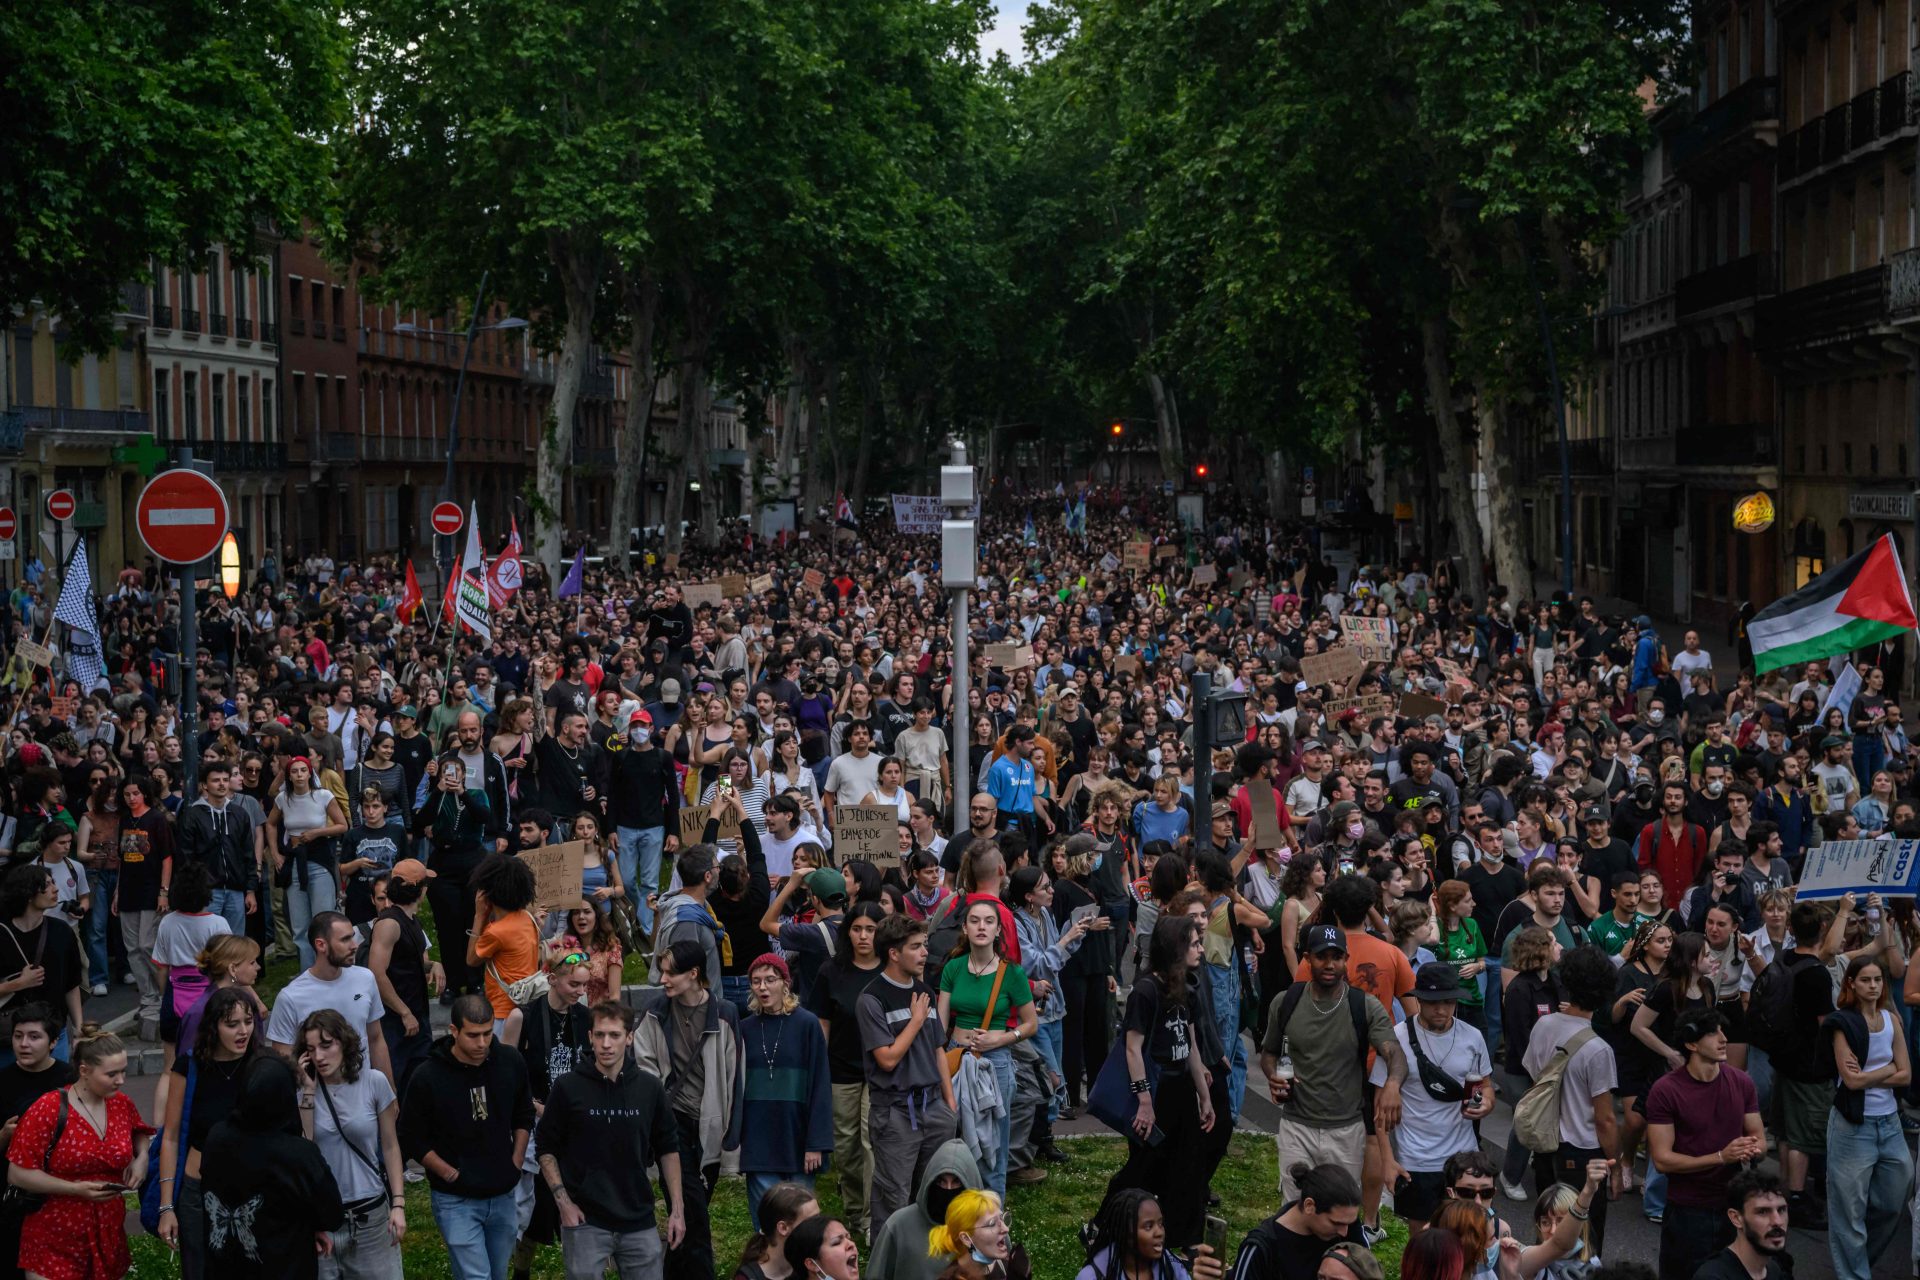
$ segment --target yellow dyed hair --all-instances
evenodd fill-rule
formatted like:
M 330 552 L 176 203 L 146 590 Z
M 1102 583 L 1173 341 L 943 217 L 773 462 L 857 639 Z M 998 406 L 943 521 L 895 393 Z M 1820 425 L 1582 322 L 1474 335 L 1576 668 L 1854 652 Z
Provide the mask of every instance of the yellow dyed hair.
M 968 1251 L 959 1241 L 962 1234 L 971 1234 L 980 1220 L 1000 1210 L 1001 1202 L 998 1196 L 989 1191 L 968 1189 L 958 1193 L 949 1206 L 945 1222 L 932 1228 L 929 1234 L 929 1257 L 958 1256 Z

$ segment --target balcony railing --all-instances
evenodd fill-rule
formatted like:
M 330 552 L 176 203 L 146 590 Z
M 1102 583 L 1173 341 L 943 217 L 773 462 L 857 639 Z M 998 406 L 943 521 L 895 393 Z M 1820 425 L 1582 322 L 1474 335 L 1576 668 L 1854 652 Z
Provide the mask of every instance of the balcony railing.
M 1773 427 L 1769 424 L 1698 424 L 1681 427 L 1676 433 L 1674 463 L 1678 467 L 1699 466 L 1766 467 L 1776 465 L 1777 459 Z
M 1879 265 L 1800 288 L 1763 301 L 1759 309 L 1755 345 L 1764 352 L 1842 339 L 1887 321 L 1889 267 Z
M 214 312 L 208 314 L 208 334 L 215 336 L 225 336 L 229 333 L 227 318 L 223 313 Z
M 155 305 L 153 309 L 152 322 L 153 327 L 161 329 L 172 329 L 174 321 L 174 308 L 169 304 L 160 303 Z
M 219 471 L 275 471 L 284 468 L 286 460 L 286 450 L 283 442 L 223 441 L 201 444 L 198 448 L 209 456 L 214 468 Z
M 589 398 L 609 400 L 615 396 L 615 380 L 611 370 L 591 370 L 581 374 L 580 395 Z
M 345 432 L 329 432 L 320 438 L 318 453 L 322 459 L 332 462 L 344 462 L 357 461 L 361 454 L 361 440 L 356 434 Z
M 8 410 L 0 413 L 0 454 L 18 454 L 23 450 L 26 425 L 25 416 L 20 410 Z
M 1776 122 L 1779 116 L 1779 95 L 1777 78 L 1756 76 L 1736 88 L 1697 114 L 1675 141 L 1673 151 L 1675 166 L 1684 168 L 1729 141 L 1765 123 Z
M 234 329 L 234 336 L 238 339 L 251 340 L 253 336 L 253 322 L 251 318 L 244 316 L 236 316 L 233 321 Z
M 1779 162 L 1780 180 L 1788 183 L 1823 167 L 1840 162 L 1876 142 L 1909 127 L 1909 96 L 1913 85 L 1911 72 L 1901 72 L 1794 130 L 1781 142 Z
M 1920 313 L 1920 249 L 1909 249 L 1893 254 L 1888 263 L 1887 288 L 1887 305 L 1890 315 L 1899 318 L 1913 318 Z
M 131 410 L 107 410 L 27 406 L 12 411 L 23 415 L 24 424 L 28 429 L 55 432 L 139 435 L 148 433 L 150 417 L 146 412 Z
M 1751 254 L 1683 277 L 1676 286 L 1676 313 L 1683 316 L 1745 303 L 1776 292 L 1774 261 L 1770 254 Z
M 201 328 L 201 314 L 197 308 L 182 308 L 180 315 L 180 330 L 188 332 L 199 332 Z
M 135 282 L 121 286 L 119 314 L 141 317 L 147 317 L 149 297 L 147 286 Z
M 277 345 L 280 340 L 280 328 L 277 322 L 268 322 L 262 321 L 260 339 L 264 343 Z

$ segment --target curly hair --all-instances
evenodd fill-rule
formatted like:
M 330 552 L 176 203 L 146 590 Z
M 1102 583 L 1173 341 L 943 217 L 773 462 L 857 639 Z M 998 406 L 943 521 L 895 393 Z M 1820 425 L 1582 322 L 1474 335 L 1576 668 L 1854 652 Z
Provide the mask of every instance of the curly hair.
M 348 1084 L 358 1080 L 365 1061 L 365 1047 L 360 1034 L 335 1009 L 323 1008 L 314 1011 L 303 1020 L 297 1032 L 296 1046 L 301 1050 L 306 1049 L 308 1033 L 317 1033 L 325 1040 L 330 1040 L 342 1045 L 343 1077 Z
M 249 1059 L 265 1051 L 266 1043 L 264 1032 L 265 1014 L 258 1000 L 249 989 L 235 986 L 216 990 L 206 999 L 192 1048 L 193 1056 L 201 1062 L 211 1061 L 219 1048 L 219 1029 L 234 1009 L 242 1009 L 254 1024 L 254 1032 L 250 1037 L 242 1059 Z

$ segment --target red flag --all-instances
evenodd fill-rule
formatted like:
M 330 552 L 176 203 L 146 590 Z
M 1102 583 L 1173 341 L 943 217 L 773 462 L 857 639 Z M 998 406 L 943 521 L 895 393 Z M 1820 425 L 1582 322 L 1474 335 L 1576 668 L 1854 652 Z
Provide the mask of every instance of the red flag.
M 521 540 L 517 530 L 517 519 L 511 523 L 510 537 L 505 549 L 488 569 L 486 581 L 490 609 L 501 609 L 522 584 Z
M 441 617 L 442 621 L 450 625 L 455 623 L 455 595 L 457 584 L 459 579 L 457 573 L 448 573 L 443 595 Z
M 403 624 L 410 624 L 424 600 L 413 564 L 409 561 L 406 567 L 404 590 L 396 609 L 397 616 Z

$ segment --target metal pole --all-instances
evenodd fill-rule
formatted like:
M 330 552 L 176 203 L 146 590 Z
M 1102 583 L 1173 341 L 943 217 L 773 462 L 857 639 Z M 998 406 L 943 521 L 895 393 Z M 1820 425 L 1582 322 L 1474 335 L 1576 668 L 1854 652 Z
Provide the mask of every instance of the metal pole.
M 450 414 L 443 484 L 442 501 L 453 501 L 454 473 L 458 426 L 466 377 L 473 343 L 478 329 L 478 321 L 490 272 L 484 270 L 465 332 L 461 365 L 458 372 L 455 396 Z M 436 535 L 443 571 L 443 586 L 451 573 L 456 549 L 453 535 Z
M 1204 822 L 1210 824 L 1211 803 L 1211 751 L 1215 727 L 1213 722 L 1211 674 L 1197 670 L 1192 677 L 1192 696 L 1194 780 L 1195 828 L 1199 830 Z M 1210 833 L 1212 828 L 1208 825 L 1204 828 Z
M 181 577 L 181 616 L 180 633 L 181 693 L 180 710 L 183 795 L 190 804 L 197 796 L 198 752 L 196 731 L 198 688 L 197 677 L 198 635 L 196 574 L 198 565 L 177 566 Z M 188 468 L 193 466 L 192 446 L 187 444 L 179 452 L 179 465 Z
M 969 778 L 971 717 L 968 707 L 970 695 L 970 589 L 958 588 L 951 593 L 951 640 L 954 659 L 954 720 L 951 726 L 952 829 L 955 834 L 967 828 L 971 791 Z

